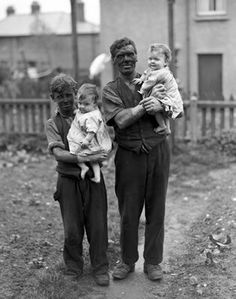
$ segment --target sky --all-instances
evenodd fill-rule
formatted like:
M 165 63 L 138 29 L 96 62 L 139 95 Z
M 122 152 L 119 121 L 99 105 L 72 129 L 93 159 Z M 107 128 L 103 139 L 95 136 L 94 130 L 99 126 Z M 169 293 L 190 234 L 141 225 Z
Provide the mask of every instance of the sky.
M 0 20 L 6 17 L 6 9 L 8 6 L 12 6 L 15 8 L 15 12 L 18 14 L 26 14 L 30 13 L 30 7 L 33 0 L 0 0 Z M 41 7 L 41 12 L 46 12 L 61 11 L 70 12 L 70 0 L 37 0 Z M 99 24 L 100 20 L 99 0 L 83 0 L 85 9 L 85 19 L 96 24 Z

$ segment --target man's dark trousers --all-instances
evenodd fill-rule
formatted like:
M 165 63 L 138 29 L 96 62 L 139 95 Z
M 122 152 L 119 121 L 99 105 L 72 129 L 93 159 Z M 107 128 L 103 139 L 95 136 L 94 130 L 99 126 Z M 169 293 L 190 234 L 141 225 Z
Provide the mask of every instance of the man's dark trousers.
M 118 198 L 119 210 L 121 218 L 121 228 L 120 241 L 123 261 L 127 264 L 134 264 L 138 259 L 138 229 L 140 216 L 145 203 L 145 211 L 146 221 L 145 234 L 144 255 L 145 263 L 156 265 L 162 262 L 163 256 L 164 224 L 165 208 L 165 204 L 168 181 L 170 160 L 169 141 L 165 139 L 156 146 L 148 153 L 141 152 L 139 153 L 118 147 L 115 159 L 116 171 L 116 194 Z
M 84 232 L 86 230 L 88 241 L 90 245 L 89 249 L 91 264 L 95 273 L 105 273 L 108 269 L 108 262 L 106 254 L 108 241 L 107 234 L 107 199 L 105 186 L 102 174 L 100 183 L 95 183 L 86 178 L 84 180 L 72 176 L 58 175 L 57 190 L 54 197 L 58 202 L 59 200 L 64 227 L 65 238 L 63 255 L 67 270 L 78 273 L 83 270 L 82 247 Z

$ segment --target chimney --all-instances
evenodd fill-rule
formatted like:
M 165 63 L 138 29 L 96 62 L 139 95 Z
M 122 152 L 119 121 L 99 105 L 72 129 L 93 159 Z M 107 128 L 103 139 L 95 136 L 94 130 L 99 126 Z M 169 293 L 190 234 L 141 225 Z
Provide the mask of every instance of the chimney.
M 38 2 L 37 1 L 33 1 L 31 5 L 31 14 L 34 15 L 39 14 L 40 10 L 40 6 Z
M 13 6 L 8 6 L 6 10 L 6 14 L 7 16 L 11 16 L 11 15 L 15 14 L 15 10 Z
M 84 4 L 81 0 L 77 0 L 76 7 L 77 21 L 80 22 L 85 22 L 84 11 Z

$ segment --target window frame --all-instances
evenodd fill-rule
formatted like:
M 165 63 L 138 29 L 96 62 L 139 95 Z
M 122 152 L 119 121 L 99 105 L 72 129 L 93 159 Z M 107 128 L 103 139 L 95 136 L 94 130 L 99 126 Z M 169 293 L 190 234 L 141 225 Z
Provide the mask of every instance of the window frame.
M 213 0 L 196 0 L 196 10 L 197 16 L 202 17 L 206 17 L 223 16 L 227 15 L 227 0 L 214 0 L 217 7 L 217 1 L 222 1 L 222 5 L 224 9 L 222 10 L 201 10 L 201 5 L 200 1 L 204 1 L 206 3 L 208 1 L 208 5 L 210 8 L 210 1 L 212 1 Z

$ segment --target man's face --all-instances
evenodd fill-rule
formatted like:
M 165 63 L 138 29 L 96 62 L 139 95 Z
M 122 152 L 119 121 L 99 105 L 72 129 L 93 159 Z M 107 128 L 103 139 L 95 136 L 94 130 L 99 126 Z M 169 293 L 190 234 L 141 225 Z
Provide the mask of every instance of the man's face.
M 61 92 L 60 93 L 56 92 L 53 93 L 53 101 L 56 102 L 60 110 L 63 114 L 70 114 L 74 109 L 75 94 L 73 88 L 67 87 L 69 88 L 66 88 Z
M 135 69 L 137 58 L 134 48 L 132 45 L 127 45 L 118 50 L 117 50 L 116 54 L 114 58 L 114 62 L 117 66 L 120 73 L 124 75 L 129 75 L 133 73 Z

